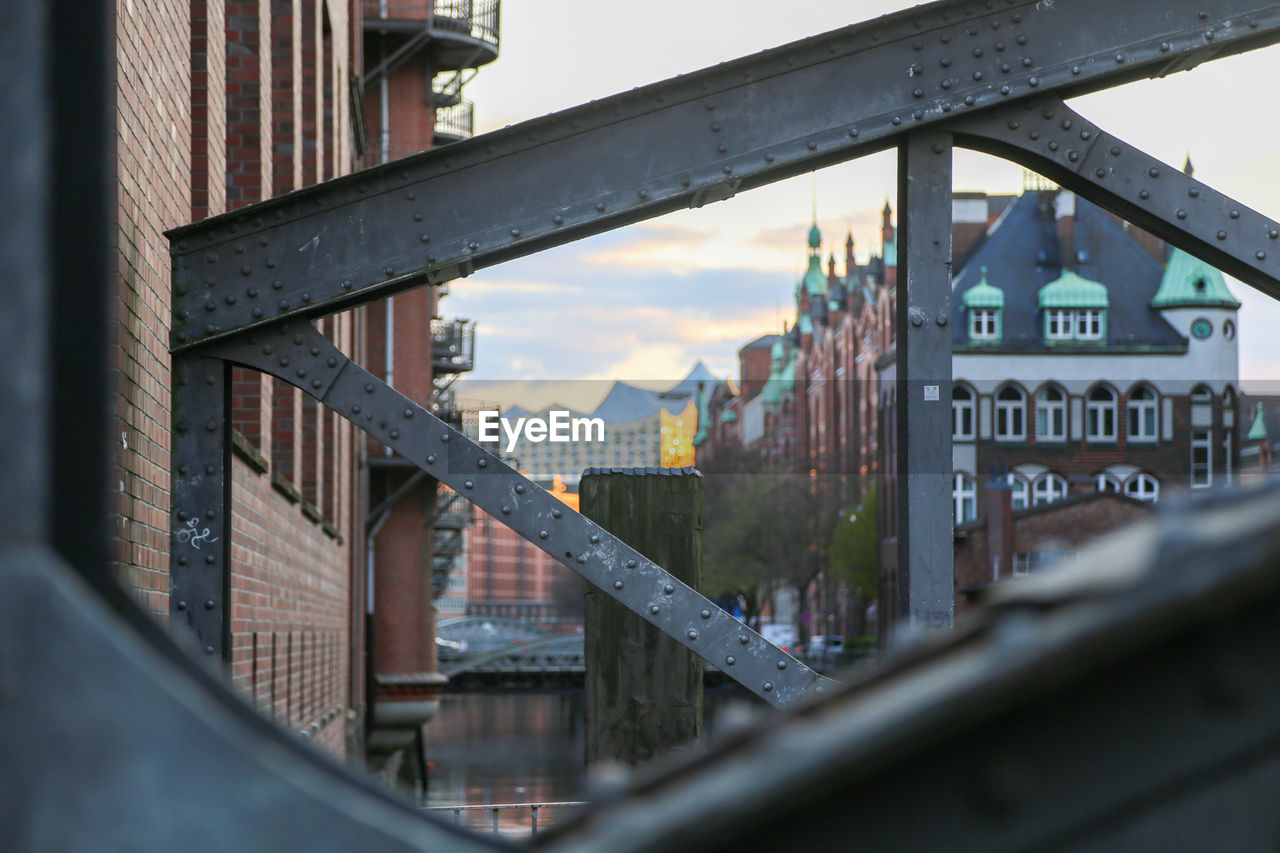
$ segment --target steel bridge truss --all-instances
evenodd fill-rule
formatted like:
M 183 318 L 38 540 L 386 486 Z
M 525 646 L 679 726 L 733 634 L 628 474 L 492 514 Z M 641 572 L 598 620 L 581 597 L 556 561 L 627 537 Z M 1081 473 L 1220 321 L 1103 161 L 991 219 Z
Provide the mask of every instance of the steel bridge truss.
M 229 453 L 228 364 L 255 368 L 299 387 L 489 513 L 766 700 L 781 707 L 824 689 L 825 680 L 631 548 L 556 500 L 494 456 L 354 363 L 316 331 L 309 320 L 411 287 L 442 283 L 496 263 L 677 209 L 725 199 L 742 190 L 895 145 L 900 149 L 900 298 L 898 308 L 899 571 L 901 616 L 928 627 L 950 626 L 953 616 L 950 501 L 950 404 L 951 150 L 958 144 L 1017 160 L 1270 294 L 1280 296 L 1277 224 L 1106 133 L 1065 106 L 1062 97 L 1178 70 L 1271 41 L 1280 30 L 1280 7 L 1235 0 L 1215 4 L 1212 14 L 1181 0 L 1126 11 L 1102 0 L 1057 4 L 945 2 L 858 25 L 593 103 L 202 221 L 172 233 L 174 394 L 172 613 L 195 630 L 207 655 L 228 655 Z
M 1280 255 L 1276 223 L 1116 139 L 1069 110 L 1061 99 L 1280 41 L 1280 3 L 1255 0 L 1112 2 L 1101 0 L 944 0 L 566 111 L 185 227 L 173 233 L 172 609 L 212 659 L 228 655 L 229 459 L 228 365 L 246 365 L 290 381 L 357 424 L 776 705 L 792 705 L 828 683 L 349 360 L 312 327 L 313 319 L 412 287 L 441 283 L 498 262 L 896 145 L 900 153 L 898 359 L 901 596 L 916 623 L 951 624 L 949 491 L 936 472 L 950 469 L 950 162 L 954 144 L 1012 158 L 1277 298 Z M 1014 609 L 854 691 L 835 691 L 768 737 L 758 733 L 650 790 L 645 804 L 624 797 L 548 844 L 563 849 L 727 849 L 767 831 L 792 842 L 862 833 L 869 843 L 957 849 L 1045 849 L 1117 827 L 1118 803 L 1154 804 L 1163 790 L 1175 820 L 1148 828 L 1147 840 L 1214 813 L 1186 808 L 1193 778 L 1220 797 L 1195 800 L 1197 808 L 1274 789 L 1276 723 L 1274 667 L 1254 667 L 1256 652 L 1275 631 L 1276 573 L 1255 568 L 1277 554 L 1274 496 L 1211 516 L 1174 516 L 1155 555 L 1149 537 L 1131 541 L 1127 558 L 1148 568 L 1186 557 L 1181 583 L 1096 580 L 1089 590 L 1047 588 L 1036 617 Z M 26 783 L 8 786 L 0 832 L 19 832 L 18 843 L 84 849 L 152 843 L 191 849 L 300 845 L 313 849 L 494 849 L 501 846 L 422 821 L 280 735 L 187 658 L 101 573 L 106 556 L 82 527 L 71 484 L 93 452 L 60 422 L 35 430 L 0 421 L 28 452 L 6 455 L 40 500 L 4 487 L 0 641 L 0 753 Z M 95 181 L 107 172 L 73 142 L 109 138 L 99 112 L 83 138 L 79 97 L 64 79 L 104 82 L 104 57 L 75 51 L 57 79 L 41 15 L 29 8 L 0 30 L 0 70 L 38 69 L 35 80 L 57 82 L 53 109 L 39 85 L 16 87 L 13 102 L 62 130 L 52 161 L 40 153 L 41 136 L 0 132 L 20 153 L 3 188 L 36 209 L 53 197 L 56 226 L 72 229 L 81 195 L 106 219 Z M 44 330 L 73 331 L 85 282 L 105 281 L 106 243 L 90 235 L 79 255 L 51 260 L 25 247 L 56 245 L 44 220 L 0 206 L 4 255 L 19 258 L 20 303 L 34 320 L 0 342 L 40 368 Z M 954 760 L 932 765 L 914 756 L 952 734 L 987 753 L 1003 714 L 1090 668 L 1091 683 L 1039 709 L 1059 738 L 1023 734 L 1032 751 L 981 756 L 973 810 L 961 808 Z M 1199 693 L 1177 681 L 1188 668 L 1141 662 L 1177 629 L 1239 611 L 1248 635 L 1197 634 L 1206 680 Z M 57 359 L 43 387 L 20 376 L 5 386 L 37 412 L 52 386 L 94 393 L 81 365 Z M 54 19 L 71 46 L 93 46 L 102 3 Z M 1097 716 L 1136 694 L 1160 727 L 1140 728 Z M 1088 776 L 1084 755 L 1102 748 L 1138 755 L 1118 773 Z M 1273 809 L 1255 808 L 1233 838 L 1274 841 Z M 46 194 L 31 175 L 54 175 L 54 165 L 71 171 Z M 48 755 L 48 742 L 81 759 L 74 772 Z M 1053 760 L 1075 773 L 1041 779 L 1035 769 Z M 177 815 L 201 814 L 210 833 L 194 833 Z M 909 798 L 923 796 L 936 807 L 923 822 Z M 1142 665 L 1122 672 L 1114 661 L 1129 651 Z M 1224 524 L 1245 523 L 1241 538 L 1224 539 Z M 81 429 L 104 421 L 88 403 Z M 860 785 L 881 799 L 841 798 Z M 937 402 L 924 402 L 922 384 L 939 385 Z

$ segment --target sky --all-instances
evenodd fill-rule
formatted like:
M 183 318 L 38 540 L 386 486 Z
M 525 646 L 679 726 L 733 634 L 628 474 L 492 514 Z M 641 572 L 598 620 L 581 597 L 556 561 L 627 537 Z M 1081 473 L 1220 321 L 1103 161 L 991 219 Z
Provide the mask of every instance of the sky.
M 737 376 L 737 348 L 794 318 L 793 287 L 806 266 L 806 237 L 815 209 L 827 252 L 842 258 L 845 234 L 852 231 L 860 260 L 879 245 L 879 212 L 887 197 L 895 208 L 895 156 L 886 152 L 754 190 L 703 208 L 679 212 L 481 271 L 453 284 L 441 313 L 477 320 L 476 370 L 459 384 L 459 396 L 535 408 L 554 402 L 590 410 L 614 378 L 654 386 L 675 384 L 700 359 L 718 376 Z M 510 0 L 502 5 L 501 56 L 468 82 L 466 93 L 475 102 L 477 134 L 915 5 L 891 0 L 811 0 L 786 7 L 762 0 L 700 0 L 679 4 L 639 4 L 608 0 Z M 1270 217 L 1280 218 L 1280 111 L 1257 90 L 1280 76 L 1280 46 L 1221 60 L 1159 80 L 1143 81 L 1074 100 L 1070 105 L 1105 129 L 1163 161 L 1180 166 L 1190 151 L 1198 178 Z M 1228 284 L 1243 304 L 1240 314 L 1241 372 L 1246 390 L 1280 374 L 1280 306 L 1238 281 Z M 956 150 L 954 189 L 1016 194 L 1022 186 L 1022 167 L 982 155 Z

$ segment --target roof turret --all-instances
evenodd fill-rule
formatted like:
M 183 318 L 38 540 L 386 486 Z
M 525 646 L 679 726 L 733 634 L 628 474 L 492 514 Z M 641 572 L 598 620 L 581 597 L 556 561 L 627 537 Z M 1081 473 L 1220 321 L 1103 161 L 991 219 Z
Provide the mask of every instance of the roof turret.
M 1180 249 L 1174 249 L 1167 264 L 1158 290 L 1151 302 L 1152 307 L 1161 308 L 1186 307 L 1219 307 L 1233 309 L 1239 308 L 1240 304 L 1228 291 L 1223 276 L 1219 270 Z

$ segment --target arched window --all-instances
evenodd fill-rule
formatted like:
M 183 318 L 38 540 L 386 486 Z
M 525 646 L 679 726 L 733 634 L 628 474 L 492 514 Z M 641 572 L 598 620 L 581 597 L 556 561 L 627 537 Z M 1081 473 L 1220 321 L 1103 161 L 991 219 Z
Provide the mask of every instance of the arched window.
M 1013 386 L 1006 386 L 996 396 L 996 420 L 995 439 L 1001 441 L 1025 441 L 1025 399 L 1021 390 Z
M 1130 391 L 1127 404 L 1128 422 L 1128 440 L 1136 442 L 1156 442 L 1158 431 L 1157 395 L 1149 386 L 1140 385 Z
M 1095 479 L 1097 492 L 1108 492 L 1121 493 L 1122 489 L 1120 481 L 1115 477 L 1104 472 L 1097 475 Z
M 1086 416 L 1086 435 L 1089 440 L 1100 441 L 1116 441 L 1116 397 L 1112 390 L 1104 386 L 1098 386 L 1090 392 L 1087 399 Z
M 1050 385 L 1043 388 L 1036 394 L 1036 437 L 1038 441 L 1066 441 L 1066 396 L 1060 388 Z
M 1127 480 L 1124 487 L 1124 491 L 1126 495 L 1135 499 L 1154 502 L 1158 500 L 1159 492 L 1159 482 L 1149 474 L 1140 473 L 1134 475 Z
M 953 439 L 962 440 L 972 440 L 975 436 L 974 424 L 975 420 L 974 395 L 972 391 L 965 386 L 958 384 L 953 387 L 952 404 L 952 419 Z
M 976 485 L 974 480 L 961 472 L 955 472 L 953 479 L 953 499 L 955 520 L 955 524 L 961 524 L 976 517 Z
M 1035 505 L 1053 502 L 1066 497 L 1067 491 L 1067 484 L 1065 479 L 1059 475 L 1052 473 L 1047 473 L 1040 476 L 1033 485 L 1032 500 Z
M 1014 510 L 1022 509 L 1030 505 L 1030 485 L 1027 479 L 1016 473 L 1011 472 L 1006 475 L 1006 481 L 1010 487 L 1011 493 L 1011 505 Z

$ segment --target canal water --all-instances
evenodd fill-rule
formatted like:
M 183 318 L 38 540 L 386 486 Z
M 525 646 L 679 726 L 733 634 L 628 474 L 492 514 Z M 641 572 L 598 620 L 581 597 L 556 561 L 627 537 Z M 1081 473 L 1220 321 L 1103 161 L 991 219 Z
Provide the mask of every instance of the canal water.
M 551 692 L 518 691 L 506 692 L 445 693 L 437 716 L 428 726 L 426 736 L 427 757 L 432 766 L 427 796 L 428 807 L 576 801 L 588 798 L 584 762 L 583 693 L 580 689 Z M 756 713 L 768 713 L 767 705 L 744 693 L 710 690 L 705 693 L 705 729 L 710 740 L 733 719 Z

